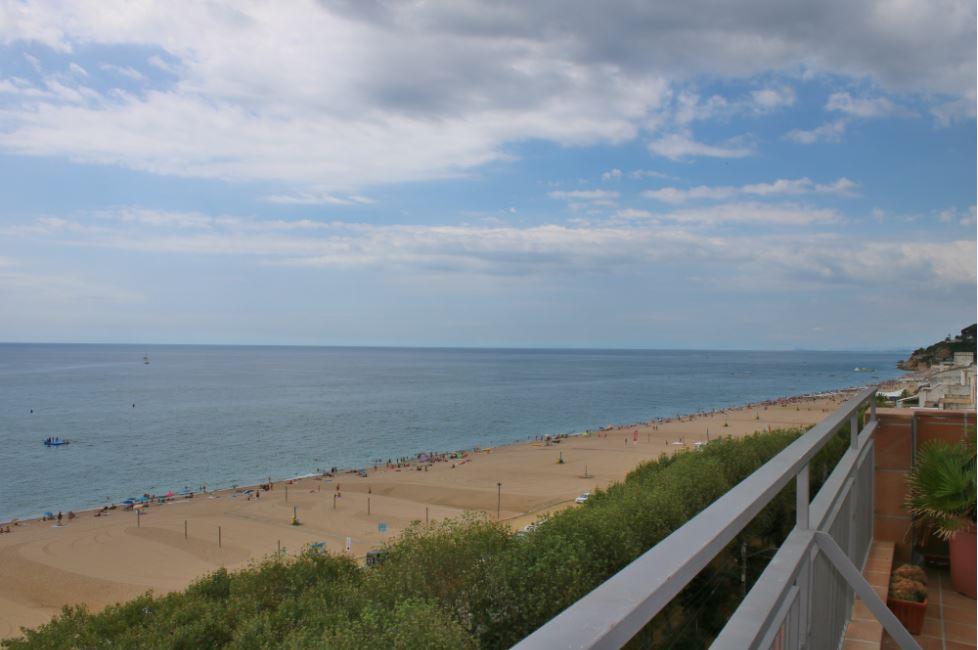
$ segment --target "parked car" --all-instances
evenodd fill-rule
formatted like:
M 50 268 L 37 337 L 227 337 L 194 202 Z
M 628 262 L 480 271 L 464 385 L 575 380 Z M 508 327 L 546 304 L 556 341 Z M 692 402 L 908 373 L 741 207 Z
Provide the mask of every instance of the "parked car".
M 576 498 L 575 501 L 576 503 L 581 504 L 585 503 L 591 496 L 591 493 L 589 492 L 585 492 Z

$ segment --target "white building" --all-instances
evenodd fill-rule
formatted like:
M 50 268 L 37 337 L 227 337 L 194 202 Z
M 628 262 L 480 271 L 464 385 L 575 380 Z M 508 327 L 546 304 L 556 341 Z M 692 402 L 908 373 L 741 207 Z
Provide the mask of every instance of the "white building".
M 919 407 L 926 407 L 946 409 L 971 408 L 976 407 L 976 367 L 973 354 L 969 352 L 954 353 L 953 363 L 939 365 L 934 373 L 929 375 L 925 384 L 921 385 L 917 394 Z

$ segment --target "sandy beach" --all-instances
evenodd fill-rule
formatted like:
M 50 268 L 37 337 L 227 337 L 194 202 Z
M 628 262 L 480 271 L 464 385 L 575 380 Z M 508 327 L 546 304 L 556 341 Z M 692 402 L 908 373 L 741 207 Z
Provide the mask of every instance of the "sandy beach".
M 577 495 L 619 481 L 639 463 L 721 436 L 739 436 L 771 428 L 803 426 L 816 423 L 845 400 L 845 392 L 828 395 L 794 398 L 651 423 L 618 426 L 554 441 L 540 440 L 466 453 L 463 458 L 397 467 L 369 468 L 365 477 L 356 472 L 275 482 L 269 491 L 226 490 L 177 499 L 136 511 L 117 508 L 95 517 L 96 511 L 81 512 L 72 520 L 21 522 L 0 536 L 0 638 L 18 635 L 21 626 L 32 627 L 48 621 L 65 604 L 84 603 L 93 611 L 151 590 L 158 594 L 184 588 L 197 577 L 222 566 L 233 570 L 281 550 L 291 555 L 312 543 L 322 543 L 329 552 L 344 553 L 348 537 L 358 558 L 394 536 L 413 521 L 453 517 L 472 510 L 485 512 L 517 528 L 559 508 L 572 507 Z M 301 526 L 290 525 L 295 511 Z

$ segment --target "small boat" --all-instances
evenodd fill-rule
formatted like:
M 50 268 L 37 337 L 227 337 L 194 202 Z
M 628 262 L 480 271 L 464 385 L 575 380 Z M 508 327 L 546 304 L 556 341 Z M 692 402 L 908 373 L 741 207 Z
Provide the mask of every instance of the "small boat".
M 70 441 L 66 439 L 62 439 L 59 437 L 48 437 L 43 441 L 43 445 L 51 447 L 66 445 L 70 443 Z
M 144 365 L 149 365 L 150 363 L 149 356 L 144 354 L 143 361 Z

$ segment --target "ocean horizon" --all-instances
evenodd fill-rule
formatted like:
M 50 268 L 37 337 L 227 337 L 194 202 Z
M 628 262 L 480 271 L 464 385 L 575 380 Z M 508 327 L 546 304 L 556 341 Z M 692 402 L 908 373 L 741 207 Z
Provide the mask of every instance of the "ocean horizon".
M 612 424 L 626 424 L 796 395 L 870 384 L 902 375 L 896 367 L 904 352 L 517 348 L 380 347 L 4 343 L 0 347 L 0 458 L 5 474 L 0 500 L 0 521 L 38 516 L 44 511 L 89 509 L 139 494 L 253 484 L 268 477 L 278 480 L 334 467 L 360 467 L 426 451 L 447 451 L 517 442 L 541 435 L 578 432 Z M 46 448 L 41 441 L 50 435 L 68 438 L 71 444 L 61 448 Z

